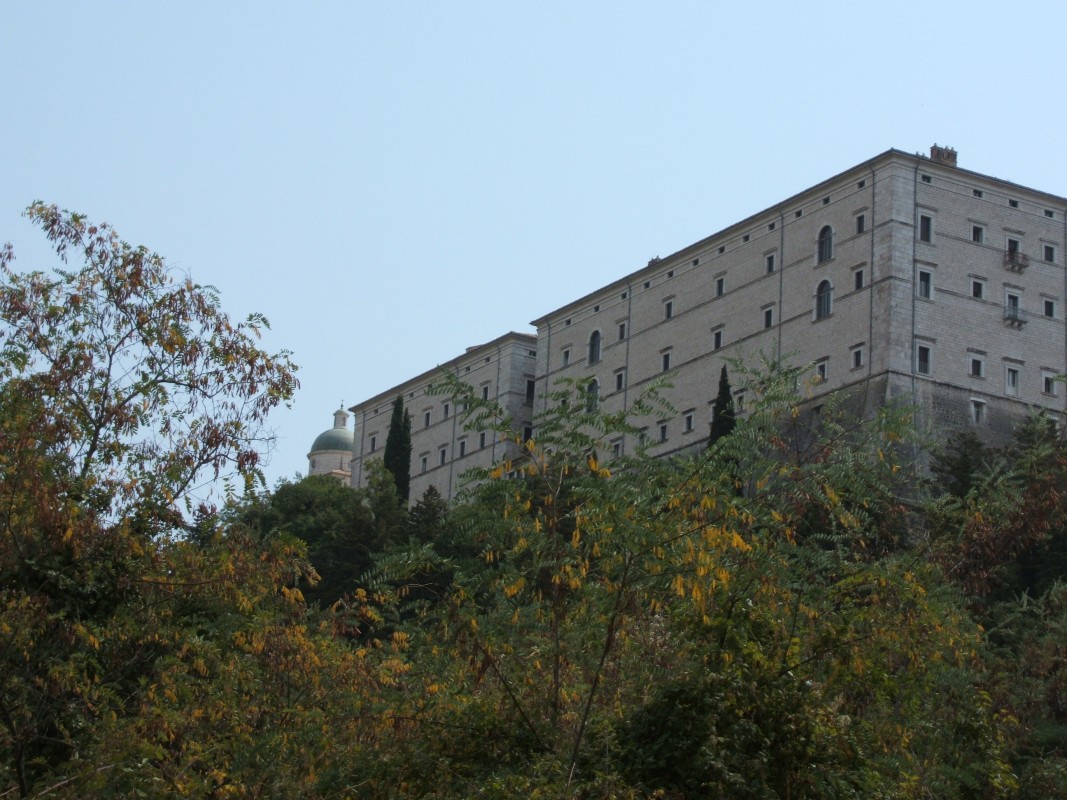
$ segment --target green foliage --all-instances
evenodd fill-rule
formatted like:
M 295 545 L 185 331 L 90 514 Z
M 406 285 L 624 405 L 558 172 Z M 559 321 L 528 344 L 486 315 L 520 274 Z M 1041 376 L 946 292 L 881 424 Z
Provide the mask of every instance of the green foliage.
M 731 433 L 736 425 L 736 421 L 733 397 L 727 371 L 727 367 L 724 363 L 721 369 L 717 394 L 713 406 L 712 419 L 708 447 L 712 446 L 718 441 Z
M 382 463 L 392 476 L 400 499 L 406 505 L 409 499 L 410 487 L 411 437 L 411 417 L 404 407 L 402 397 L 396 396 L 393 406 Z

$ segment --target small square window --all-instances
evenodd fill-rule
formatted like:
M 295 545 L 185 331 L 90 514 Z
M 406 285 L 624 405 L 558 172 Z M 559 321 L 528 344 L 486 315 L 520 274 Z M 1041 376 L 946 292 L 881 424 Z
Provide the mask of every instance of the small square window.
M 766 330 L 773 326 L 773 307 L 764 309 L 763 316 L 763 326 Z
M 1044 245 L 1043 250 L 1044 261 L 1051 263 L 1055 263 L 1055 250 L 1054 246 L 1050 245 Z
M 930 299 L 932 294 L 932 276 L 930 272 L 921 269 L 918 274 L 918 297 L 926 299 Z
M 725 277 L 717 277 L 715 284 L 715 292 L 717 297 L 723 295 L 725 290 Z
M 984 240 L 984 228 L 980 226 L 972 226 L 972 241 L 975 243 L 982 243 Z
M 772 222 L 768 224 L 768 231 L 772 231 L 775 230 L 776 226 L 776 222 Z
M 568 318 L 568 319 L 565 320 L 565 326 L 570 326 L 572 321 L 572 320 Z
M 984 364 L 981 358 L 974 357 L 969 358 L 969 376 L 975 378 L 980 378 L 984 377 Z
M 699 258 L 694 258 L 691 263 L 695 267 L 699 265 Z
M 673 278 L 675 273 L 674 270 L 671 270 L 667 272 L 667 278 Z
M 1050 318 L 1055 318 L 1055 301 L 1050 299 L 1044 299 L 1043 304 L 1044 316 Z
M 669 351 L 662 353 L 661 358 L 661 366 L 663 372 L 669 371 L 671 367 L 671 354 Z
M 667 301 L 664 305 L 664 318 L 670 320 L 673 316 L 673 301 Z
M 931 372 L 931 347 L 923 345 L 918 345 L 916 349 L 916 373 L 923 375 L 929 375 Z
M 923 174 L 921 177 L 922 182 L 928 184 L 932 183 L 932 181 L 931 176 Z
M 643 285 L 644 290 L 645 289 L 649 289 L 651 285 L 651 281 L 645 281 Z
M 749 242 L 750 238 L 750 234 L 745 234 L 743 237 L 743 242 L 745 243 Z
M 620 299 L 625 300 L 626 300 L 628 296 L 628 292 L 623 291 L 620 295 Z
M 852 368 L 857 369 L 863 366 L 863 348 L 856 348 L 851 351 L 852 363 Z
M 684 433 L 691 433 L 694 429 L 694 413 L 686 413 L 684 416 Z
M 713 350 L 718 350 L 722 348 L 723 344 L 723 329 L 719 329 L 712 332 L 712 338 Z
M 858 269 L 854 271 L 854 289 L 858 291 L 864 287 L 865 283 L 865 275 L 863 269 Z
M 830 201 L 830 197 L 824 197 L 822 201 L 822 205 L 827 206 L 825 205 L 829 205 Z
M 618 324 L 618 340 L 622 341 L 626 339 L 627 327 L 626 322 L 622 322 Z
M 857 184 L 857 189 L 861 189 L 865 188 L 866 184 L 866 180 L 865 179 L 860 181 Z
M 971 294 L 972 298 L 979 299 L 984 299 L 984 281 L 978 280 L 972 280 Z
M 1020 372 L 1018 368 L 1012 367 L 1007 367 L 1005 375 L 1005 394 L 1012 396 L 1017 396 L 1019 389 L 1019 382 Z
M 718 254 L 722 255 L 723 254 L 725 253 L 725 246 L 720 246 L 718 249 Z
M 1008 203 L 1010 208 L 1018 208 L 1019 204 L 1018 200 L 1014 199 L 1009 199 Z
M 768 254 L 765 258 L 765 265 L 767 274 L 773 273 L 775 269 L 775 254 Z
M 595 305 L 593 308 L 593 312 L 596 313 L 600 311 L 600 305 Z
M 1047 370 L 1042 370 L 1042 392 L 1047 395 L 1053 396 L 1057 396 L 1058 392 L 1058 383 L 1056 379 L 1055 373 Z
M 1046 218 L 1054 218 L 1054 213 L 1053 211 L 1049 209 L 1045 209 L 1044 214 Z
M 861 234 L 865 232 L 865 214 L 861 214 L 856 216 L 856 233 Z
M 795 210 L 794 217 L 798 219 L 802 216 L 802 209 Z
M 982 198 L 983 196 L 983 191 L 978 189 L 973 189 L 973 196 L 977 198 Z
M 920 215 L 920 230 L 919 235 L 920 241 L 928 243 L 932 242 L 932 217 L 925 215 Z

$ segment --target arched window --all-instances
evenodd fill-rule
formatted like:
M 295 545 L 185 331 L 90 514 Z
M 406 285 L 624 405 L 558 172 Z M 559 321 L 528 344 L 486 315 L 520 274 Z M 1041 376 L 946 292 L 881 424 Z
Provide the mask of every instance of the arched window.
M 588 363 L 593 364 L 599 362 L 601 357 L 601 335 L 599 331 L 594 331 L 589 338 L 588 355 Z
M 599 383 L 595 378 L 587 384 L 586 391 L 586 410 L 591 413 L 595 411 L 598 405 L 599 399 Z
M 816 319 L 819 320 L 826 318 L 832 313 L 832 287 L 830 281 L 824 279 L 818 286 L 816 296 Z
M 831 227 L 827 225 L 822 228 L 818 237 L 818 264 L 833 259 L 833 232 Z

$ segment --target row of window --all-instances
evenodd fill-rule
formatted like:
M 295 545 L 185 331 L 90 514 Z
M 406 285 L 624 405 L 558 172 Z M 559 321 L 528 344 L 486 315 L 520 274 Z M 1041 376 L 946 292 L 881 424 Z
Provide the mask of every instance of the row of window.
M 1021 306 L 1021 296 L 1017 289 L 1005 288 L 1004 311 L 1006 320 L 1023 323 L 1027 320 L 1027 315 Z M 928 270 L 918 270 L 916 289 L 917 296 L 923 299 L 932 299 L 933 293 L 933 274 Z M 988 299 L 987 282 L 985 278 L 972 278 L 970 296 L 975 299 Z M 1056 300 L 1048 298 L 1042 298 L 1042 315 L 1048 318 L 1056 318 Z
M 925 344 L 916 344 L 915 353 L 915 372 L 921 375 L 931 375 L 933 368 L 932 358 L 933 354 L 932 346 Z M 1004 394 L 1018 397 L 1020 390 L 1021 365 L 1014 363 L 1005 365 L 1004 382 Z M 976 379 L 986 379 L 986 356 L 978 353 L 970 353 L 967 357 L 967 372 L 969 377 Z M 1054 371 L 1043 368 L 1040 372 L 1040 384 L 1042 394 L 1057 398 L 1059 382 Z
M 1022 251 L 1022 245 L 1021 240 L 1012 236 L 1005 236 L 1005 266 L 1026 266 L 1029 258 Z M 919 215 L 919 241 L 926 243 L 933 243 L 933 218 L 928 215 Z M 1055 245 L 1043 243 L 1041 247 L 1042 261 L 1049 263 L 1056 263 L 1056 249 Z M 986 229 L 984 225 L 972 225 L 971 241 L 977 244 L 984 244 L 986 239 Z

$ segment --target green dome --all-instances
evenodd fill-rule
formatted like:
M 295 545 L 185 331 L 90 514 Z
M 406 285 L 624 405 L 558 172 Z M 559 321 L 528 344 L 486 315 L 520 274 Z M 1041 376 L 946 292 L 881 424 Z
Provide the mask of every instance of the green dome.
M 342 409 L 338 409 L 334 414 L 335 422 L 334 427 L 320 434 L 315 440 L 308 455 L 322 452 L 337 451 L 351 452 L 354 440 L 354 432 L 347 427 L 348 414 Z

